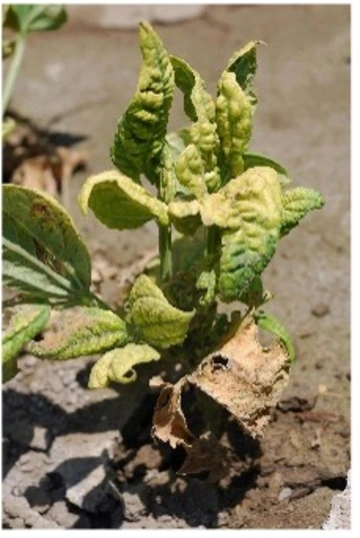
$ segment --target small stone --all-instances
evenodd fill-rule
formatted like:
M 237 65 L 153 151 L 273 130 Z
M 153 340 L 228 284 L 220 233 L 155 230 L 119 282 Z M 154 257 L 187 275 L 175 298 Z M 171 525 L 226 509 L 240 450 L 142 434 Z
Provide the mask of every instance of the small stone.
M 288 487 L 284 487 L 280 492 L 278 498 L 279 502 L 281 502 L 290 497 L 292 493 L 292 489 Z
M 41 450 L 45 451 L 47 449 L 48 445 L 47 434 L 47 430 L 44 428 L 39 426 L 35 426 L 34 430 L 33 437 L 30 443 L 30 447 L 34 449 Z
M 329 313 L 330 311 L 329 305 L 328 305 L 324 303 L 320 303 L 318 304 L 312 308 L 311 312 L 314 316 L 319 317 L 323 317 Z

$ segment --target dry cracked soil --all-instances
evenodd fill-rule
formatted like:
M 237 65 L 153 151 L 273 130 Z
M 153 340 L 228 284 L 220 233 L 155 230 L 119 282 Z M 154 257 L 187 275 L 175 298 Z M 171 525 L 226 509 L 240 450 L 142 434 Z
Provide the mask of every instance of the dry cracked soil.
M 20 374 L 3 387 L 3 527 L 14 528 L 321 528 L 328 514 L 333 496 L 345 488 L 350 461 L 350 305 L 349 297 L 350 263 L 350 10 L 349 6 L 223 6 L 207 6 L 201 17 L 177 23 L 156 25 L 169 51 L 188 60 L 201 73 L 213 93 L 219 74 L 232 52 L 251 39 L 261 39 L 269 45 L 261 49 L 256 83 L 259 100 L 251 148 L 280 160 L 291 171 L 295 183 L 316 188 L 325 195 L 326 207 L 306 218 L 301 226 L 285 239 L 265 274 L 265 284 L 275 295 L 270 308 L 285 322 L 294 339 L 297 355 L 290 382 L 264 436 L 259 442 L 247 437 L 228 416 L 224 435 L 231 452 L 228 476 L 215 485 L 200 477 L 185 477 L 177 474 L 184 455 L 153 442 L 149 431 L 156 394 L 146 388 L 151 369 L 144 368 L 136 385 L 89 391 L 86 384 L 94 357 L 58 363 L 37 360 L 26 352 L 20 359 Z M 104 298 L 116 303 L 128 270 L 156 246 L 156 230 L 150 225 L 129 234 L 109 231 L 90 217 L 81 217 L 75 198 L 85 177 L 111 167 L 108 151 L 117 119 L 127 104 L 135 87 L 140 60 L 137 31 L 104 27 L 72 21 L 54 34 L 35 34 L 31 37 L 11 108 L 48 130 L 57 143 L 73 143 L 89 152 L 88 172 L 76 175 L 71 182 L 70 211 L 86 239 L 98 270 L 98 286 Z M 185 121 L 179 99 L 172 116 L 170 128 L 182 127 Z

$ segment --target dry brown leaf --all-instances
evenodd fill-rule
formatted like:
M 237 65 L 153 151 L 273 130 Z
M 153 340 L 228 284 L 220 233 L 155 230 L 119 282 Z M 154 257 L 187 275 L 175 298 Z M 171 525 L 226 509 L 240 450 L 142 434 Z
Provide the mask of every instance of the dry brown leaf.
M 270 411 L 277 403 L 283 390 L 288 382 L 289 372 L 288 356 L 285 350 L 275 339 L 269 348 L 263 348 L 258 341 L 258 330 L 253 318 L 245 318 L 231 338 L 218 350 L 204 359 L 194 373 L 188 377 L 188 381 L 196 386 L 228 410 L 253 437 L 261 436 L 270 419 Z

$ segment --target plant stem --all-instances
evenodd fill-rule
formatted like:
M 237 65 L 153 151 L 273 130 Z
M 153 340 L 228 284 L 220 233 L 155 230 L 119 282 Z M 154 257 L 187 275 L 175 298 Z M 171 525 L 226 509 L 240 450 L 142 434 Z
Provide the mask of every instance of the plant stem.
M 163 226 L 159 225 L 159 244 L 160 262 L 160 266 L 161 280 L 166 281 L 170 279 L 172 275 L 172 255 L 171 248 L 172 244 L 171 231 L 171 226 Z
M 19 34 L 16 39 L 15 44 L 14 52 L 10 66 L 6 78 L 4 86 L 3 95 L 3 116 L 6 111 L 11 98 L 15 83 L 17 78 L 24 54 L 25 48 L 25 37 L 23 34 Z
M 206 229 L 207 233 L 207 241 L 206 245 L 207 252 L 206 252 L 208 256 L 212 256 L 216 255 L 216 253 L 219 247 L 220 237 L 219 230 L 214 226 L 211 227 Z

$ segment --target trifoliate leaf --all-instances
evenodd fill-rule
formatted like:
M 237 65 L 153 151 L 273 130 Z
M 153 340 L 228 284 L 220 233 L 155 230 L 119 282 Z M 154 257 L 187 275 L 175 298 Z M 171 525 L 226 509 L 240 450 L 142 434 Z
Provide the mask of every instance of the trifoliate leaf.
M 194 312 L 185 312 L 178 309 L 170 304 L 159 287 L 155 284 L 145 275 L 141 275 L 135 282 L 129 296 L 129 307 L 131 320 L 138 333 L 139 338 L 152 345 L 161 349 L 165 349 L 174 345 L 181 344 L 184 340 L 187 334 L 190 322 L 194 315 Z
M 165 142 L 167 122 L 173 98 L 174 84 L 174 74 L 170 59 L 160 39 L 149 23 L 142 22 L 140 26 L 140 46 L 143 60 L 141 68 L 136 92 L 128 108 L 119 121 L 114 141 L 111 150 L 111 158 L 114 164 L 121 172 L 135 180 L 139 179 L 140 174 L 144 173 L 152 183 L 158 184 L 162 150 Z
M 56 330 L 47 332 L 44 339 L 38 342 L 32 342 L 29 346 L 30 352 L 41 358 L 57 360 L 61 360 L 75 358 L 80 356 L 91 355 L 106 351 L 116 346 L 124 345 L 129 339 L 125 322 L 113 312 L 94 307 L 77 307 L 70 310 L 65 310 L 61 312 Z
M 221 147 L 228 172 L 228 177 L 233 178 L 242 173 L 244 167 L 242 155 L 247 148 L 252 132 L 252 106 L 250 101 L 241 87 L 237 83 L 235 74 L 225 71 L 220 79 L 218 89 L 218 97 L 216 103 L 216 116 Z
M 256 275 L 260 275 L 267 265 L 275 251 L 279 236 L 281 217 L 281 189 L 277 179 L 277 173 L 271 168 L 260 167 L 251 169 L 235 179 L 231 181 L 218 193 L 211 195 L 211 197 L 219 196 L 211 204 L 205 207 L 206 213 L 202 213 L 203 220 L 206 225 L 213 224 L 225 228 L 222 233 L 222 249 L 220 261 L 219 291 L 224 302 L 238 299 L 245 292 Z
M 169 212 L 170 218 L 176 229 L 181 233 L 185 235 L 193 235 L 201 224 L 200 211 L 200 206 L 197 200 L 193 200 L 191 201 L 174 201 L 169 204 Z
M 204 168 L 200 153 L 194 144 L 189 144 L 179 157 L 176 166 L 176 174 L 179 181 L 185 187 L 198 199 L 203 198 L 207 193 L 204 174 L 205 174 Z
M 88 290 L 91 280 L 91 262 L 89 253 L 71 218 L 62 206 L 51 196 L 39 191 L 13 185 L 4 185 L 3 190 L 3 203 L 4 225 L 3 233 L 6 240 L 4 259 L 7 261 L 4 273 L 7 285 L 22 290 L 21 286 L 17 286 L 16 281 L 22 269 L 20 259 L 12 254 L 17 250 L 21 249 L 36 259 L 64 280 L 67 287 L 76 290 Z M 7 249 L 12 252 L 7 255 Z
M 287 352 L 290 363 L 294 362 L 295 358 L 295 351 L 290 336 L 284 327 L 274 316 L 263 311 L 257 311 L 254 315 L 254 319 L 257 325 L 261 328 L 275 335 L 280 341 L 284 346 Z
M 282 237 L 289 233 L 290 230 L 298 224 L 300 220 L 313 210 L 322 208 L 325 203 L 324 199 L 320 193 L 313 189 L 299 187 L 285 192 L 282 200 L 283 208 L 281 222 L 281 235 Z
M 2 368 L 3 382 L 7 381 L 17 374 L 17 365 L 16 358 L 22 347 L 44 329 L 49 319 L 50 311 L 49 305 L 39 305 L 25 305 L 17 306 L 12 313 L 9 324 L 3 334 L 2 341 Z
M 160 354 L 153 348 L 145 344 L 138 345 L 136 344 L 129 344 L 122 348 L 118 348 L 108 352 L 96 362 L 91 371 L 88 387 L 92 389 L 107 387 L 111 382 L 115 382 L 125 384 L 136 381 L 137 375 L 134 366 L 143 363 L 147 363 L 152 361 L 156 361 L 160 359 Z
M 142 186 L 135 183 L 129 178 L 116 171 L 107 171 L 87 179 L 80 192 L 78 200 L 82 212 L 86 215 L 88 207 L 90 207 L 99 221 L 109 228 L 115 228 L 120 230 L 127 229 L 136 228 L 144 224 L 151 219 L 156 218 L 160 224 L 168 225 L 168 217 L 167 206 L 162 202 L 149 194 Z

